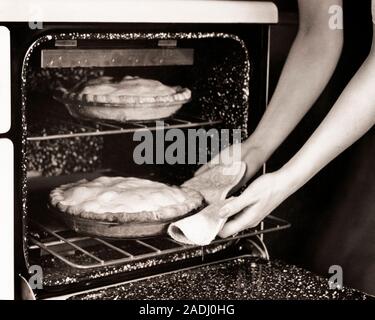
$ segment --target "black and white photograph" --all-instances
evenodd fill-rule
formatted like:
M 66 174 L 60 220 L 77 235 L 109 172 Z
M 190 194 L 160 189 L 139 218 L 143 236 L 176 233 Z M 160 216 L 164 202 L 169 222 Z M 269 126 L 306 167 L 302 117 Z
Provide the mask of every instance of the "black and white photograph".
M 240 311 L 235 301 L 375 301 L 375 33 L 375 0 L 83 0 L 0 0 L 0 300 L 106 300 L 137 301 L 131 308 L 140 319 L 172 318 L 239 319 Z

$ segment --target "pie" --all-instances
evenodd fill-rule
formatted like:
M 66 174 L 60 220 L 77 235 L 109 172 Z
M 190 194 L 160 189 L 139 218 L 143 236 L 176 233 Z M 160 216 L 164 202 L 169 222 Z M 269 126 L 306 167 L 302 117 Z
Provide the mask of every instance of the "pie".
M 192 213 L 201 208 L 204 203 L 203 197 L 200 193 L 189 188 L 183 187 L 179 188 L 150 180 L 130 177 L 111 177 L 103 176 L 90 181 L 84 179 L 77 182 L 63 185 L 51 191 L 50 196 L 50 201 L 53 207 L 68 214 L 87 219 L 121 223 L 134 222 L 160 222 L 169 221 L 186 215 Z
M 73 116 L 80 116 L 98 119 L 114 120 L 122 122 L 132 120 L 155 120 L 169 117 L 182 107 L 182 105 L 190 100 L 191 96 L 191 90 L 177 86 L 167 86 L 157 80 L 126 76 L 121 81 L 116 81 L 111 77 L 103 77 L 92 80 L 86 83 L 78 92 L 66 93 L 64 97 L 68 109 Z M 74 101 L 74 104 L 68 103 Z
M 114 82 L 112 77 L 103 77 L 92 81 L 87 84 L 81 92 L 81 95 L 85 95 L 86 101 L 93 102 L 112 103 L 116 104 L 129 103 L 129 104 L 136 103 L 150 103 L 161 102 L 163 103 L 185 101 L 191 97 L 191 93 L 189 89 L 181 90 L 177 90 L 181 87 L 173 87 L 162 84 L 161 82 L 156 80 L 139 78 L 139 77 L 126 76 L 120 82 Z

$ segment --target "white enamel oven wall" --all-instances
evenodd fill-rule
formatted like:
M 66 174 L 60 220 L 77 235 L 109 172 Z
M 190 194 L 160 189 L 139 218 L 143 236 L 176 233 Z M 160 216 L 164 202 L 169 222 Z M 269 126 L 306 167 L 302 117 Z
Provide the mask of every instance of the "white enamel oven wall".
M 10 114 L 11 108 L 11 67 L 10 32 L 8 28 L 0 26 L 0 96 L 0 178 L 0 249 L 3 255 L 2 262 L 0 265 L 0 299 L 13 299 L 14 295 L 14 239 L 13 235 L 14 231 L 13 212 L 13 144 L 8 135 L 11 124 L 11 118 Z

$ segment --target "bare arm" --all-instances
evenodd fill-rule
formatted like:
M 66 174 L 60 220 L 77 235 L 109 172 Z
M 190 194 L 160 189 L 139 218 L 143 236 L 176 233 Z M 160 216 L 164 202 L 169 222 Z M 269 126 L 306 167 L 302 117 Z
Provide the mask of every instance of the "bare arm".
M 241 146 L 241 159 L 247 163 L 246 176 L 243 183 L 250 179 L 290 133 L 315 102 L 323 90 L 333 73 L 341 53 L 343 41 L 343 31 L 329 29 L 328 22 L 330 17 L 329 12 L 330 5 L 342 5 L 342 0 L 299 0 L 299 6 L 300 20 L 298 33 L 289 54 L 281 75 L 276 89 L 263 117 L 253 134 Z M 216 165 L 219 161 L 224 163 L 233 161 L 230 156 L 226 160 L 226 153 L 221 153 L 210 162 Z M 201 167 L 196 173 L 196 176 L 207 170 L 210 164 Z
M 293 188 L 292 192 L 300 187 L 304 184 L 333 159 L 357 140 L 369 130 L 375 123 L 375 50 L 373 41 L 373 46 L 370 55 L 346 88 L 327 116 L 311 137 L 302 148 L 281 170 L 287 174 L 291 180 Z
M 372 49 L 368 57 L 341 95 L 324 120 L 311 137 L 296 155 L 278 171 L 264 175 L 257 179 L 238 197 L 231 199 L 219 213 L 222 217 L 228 217 L 238 213 L 235 217 L 226 224 L 221 232 L 221 237 L 226 237 L 248 227 L 256 225 L 290 195 L 302 186 L 333 159 L 367 132 L 375 123 L 375 26 L 374 29 L 374 36 Z M 375 7 L 375 0 L 373 0 L 373 7 Z
M 264 115 L 256 129 L 246 143 L 248 147 L 256 147 L 261 150 L 265 162 L 292 131 L 318 98 L 322 92 L 332 75 L 339 59 L 343 43 L 343 31 L 330 29 L 328 23 L 330 17 L 329 8 L 333 5 L 342 5 L 342 0 L 299 0 L 299 13 L 300 17 L 299 30 L 284 67 L 275 91 Z

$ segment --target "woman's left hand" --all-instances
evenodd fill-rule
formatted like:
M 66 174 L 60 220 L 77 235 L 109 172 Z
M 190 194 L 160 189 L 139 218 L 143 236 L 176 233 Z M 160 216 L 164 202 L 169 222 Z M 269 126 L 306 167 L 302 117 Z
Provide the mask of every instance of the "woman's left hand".
M 256 226 L 292 193 L 290 180 L 287 175 L 284 174 L 280 171 L 277 172 L 266 174 L 256 179 L 239 197 L 234 197 L 225 204 L 225 206 L 220 209 L 219 214 L 222 218 L 228 218 L 234 215 L 234 218 L 229 220 L 224 226 L 219 235 L 220 237 L 225 238 L 248 228 Z

